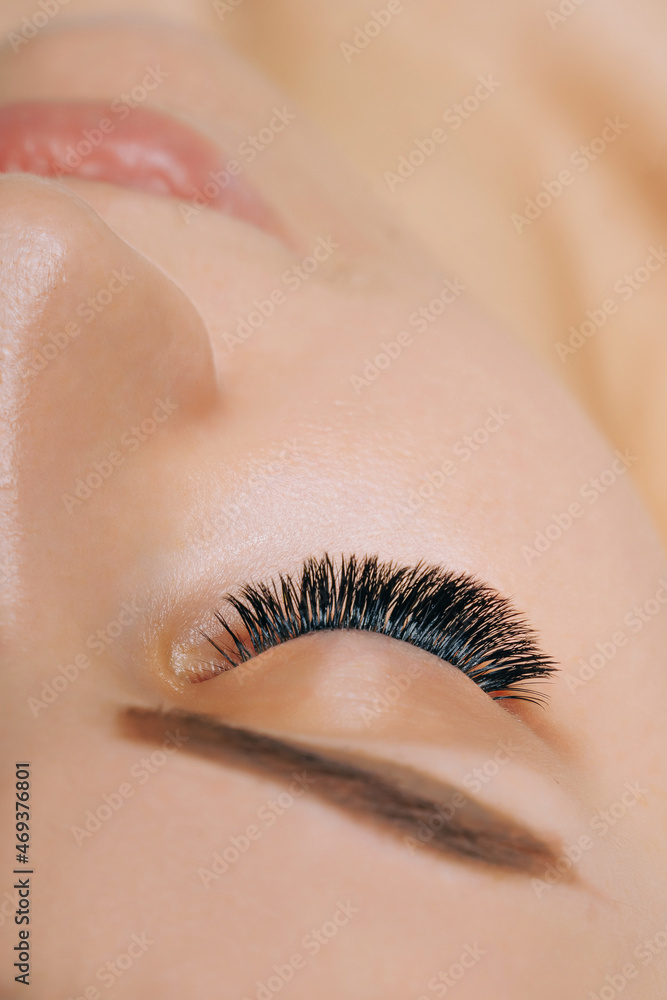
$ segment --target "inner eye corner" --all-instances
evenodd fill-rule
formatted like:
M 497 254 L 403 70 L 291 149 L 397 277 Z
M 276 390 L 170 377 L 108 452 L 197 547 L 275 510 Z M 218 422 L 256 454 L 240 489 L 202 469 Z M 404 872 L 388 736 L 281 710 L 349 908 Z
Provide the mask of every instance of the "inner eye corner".
M 194 633 L 174 643 L 167 654 L 167 663 L 162 672 L 167 675 L 170 685 L 184 693 L 191 685 L 205 682 L 232 668 L 221 653 L 217 651 L 208 639 L 209 632 L 197 628 Z
M 191 685 L 203 683 L 240 667 L 243 663 L 260 655 L 263 650 L 256 650 L 250 635 L 240 622 L 223 619 L 219 612 L 215 612 L 213 624 L 207 623 L 196 628 L 186 639 L 172 647 L 170 658 L 170 674 L 184 690 Z M 224 620 L 230 632 L 221 626 Z M 232 636 L 237 638 L 241 651 L 236 644 Z

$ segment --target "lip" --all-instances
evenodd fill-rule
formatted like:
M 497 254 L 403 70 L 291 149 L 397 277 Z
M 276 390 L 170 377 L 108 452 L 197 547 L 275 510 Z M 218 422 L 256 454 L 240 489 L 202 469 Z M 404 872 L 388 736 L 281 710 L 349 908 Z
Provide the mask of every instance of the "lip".
M 275 214 L 255 188 L 241 175 L 239 166 L 227 158 L 217 143 L 178 119 L 149 108 L 136 108 L 116 100 L 109 104 L 102 102 L 57 102 L 35 101 L 0 105 L 0 173 L 23 172 L 56 179 L 73 177 L 102 182 L 183 200 L 182 211 L 186 222 L 207 208 L 231 215 L 278 236 L 280 227 Z

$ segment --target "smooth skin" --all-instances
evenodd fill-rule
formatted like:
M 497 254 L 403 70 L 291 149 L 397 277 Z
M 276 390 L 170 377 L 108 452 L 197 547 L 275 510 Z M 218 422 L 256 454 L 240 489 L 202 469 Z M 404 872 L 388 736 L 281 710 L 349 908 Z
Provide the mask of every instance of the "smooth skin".
M 587 997 L 624 982 L 623 995 L 659 999 L 667 979 L 664 832 L 667 822 L 664 716 L 667 570 L 655 532 L 630 480 L 636 453 L 615 454 L 562 387 L 482 313 L 455 259 L 447 271 L 375 201 L 293 106 L 217 39 L 218 21 L 195 4 L 160 9 L 183 24 L 123 18 L 122 5 L 73 4 L 17 54 L 5 48 L 0 59 L 0 99 L 112 100 L 157 62 L 169 75 L 146 103 L 186 118 L 230 149 L 263 125 L 275 106 L 289 105 L 298 117 L 247 169 L 247 176 L 284 222 L 283 239 L 211 210 L 186 223 L 177 201 L 71 178 L 63 184 L 17 175 L 0 178 L 2 260 L 3 568 L 3 892 L 13 885 L 14 760 L 32 762 L 32 987 L 43 1000 L 109 994 L 122 1000 L 262 997 L 262 987 L 295 999 L 409 1000 L 443 995 L 449 978 L 461 1000 Z M 523 610 L 562 669 L 548 688 L 549 706 L 493 701 L 459 672 L 403 644 L 368 634 L 318 635 L 270 651 L 242 683 L 232 672 L 193 686 L 187 673 L 212 653 L 201 637 L 229 589 L 291 569 L 323 551 L 369 553 L 408 564 L 423 560 L 478 575 Z M 477 768 L 480 801 L 505 809 L 576 857 L 577 878 L 527 878 L 437 855 L 281 782 L 192 753 L 178 732 L 150 746 L 118 727 L 118 713 L 132 705 L 197 711 L 230 723 L 383 755 L 461 784 Z M 93 323 L 37 375 L 25 375 L 32 356 L 115 271 L 132 277 Z M 229 334 L 322 239 L 337 244 L 328 258 L 240 345 Z M 9 961 L 19 930 L 3 895 L 1 990 L 8 997 L 24 996 Z M 123 459 L 89 496 L 72 506 L 76 483 L 117 450 Z M 365 712 L 418 663 L 416 681 L 369 726 Z M 407 328 L 412 338 L 375 378 L 363 374 L 371 360 Z M 15 3 L 2 15 L 7 30 L 33 8 Z M 214 859 L 236 843 L 239 857 L 218 875 Z M 439 312 L 421 333 L 408 318 L 421 309 Z M 128 9 L 153 15 L 155 5 L 134 3 Z M 454 463 L 445 485 L 433 473 Z M 240 850 L 251 824 L 261 832 Z M 82 11 L 104 19 L 77 23 Z
M 460 275 L 489 316 L 530 349 L 574 392 L 603 433 L 620 448 L 630 447 L 641 456 L 632 473 L 665 541 L 667 534 L 666 349 L 662 322 L 667 292 L 664 139 L 665 39 L 667 17 L 664 5 L 646 0 L 629 7 L 618 0 L 555 1 L 515 0 L 499 5 L 404 0 L 367 7 L 351 1 L 319 6 L 303 0 L 280 0 L 267 6 L 256 0 L 234 5 L 224 1 L 218 5 L 223 35 L 265 71 L 347 151 L 374 192 L 399 211 L 437 255 L 443 266 Z M 398 163 L 440 127 L 446 137 L 411 175 L 396 177 Z

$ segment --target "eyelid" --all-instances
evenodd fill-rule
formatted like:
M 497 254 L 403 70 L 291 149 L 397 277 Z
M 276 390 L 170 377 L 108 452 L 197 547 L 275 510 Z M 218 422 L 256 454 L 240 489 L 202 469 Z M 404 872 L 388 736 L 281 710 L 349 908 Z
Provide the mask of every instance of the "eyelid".
M 328 555 L 306 560 L 299 575 L 283 574 L 270 582 L 245 585 L 237 594 L 226 595 L 226 604 L 240 624 L 234 625 L 225 613 L 215 613 L 222 632 L 218 635 L 202 634 L 221 656 L 216 674 L 234 668 L 270 648 L 314 631 L 342 629 L 372 631 L 415 645 L 458 668 L 493 698 L 511 698 L 540 702 L 546 697 L 524 686 L 526 681 L 549 678 L 556 666 L 539 648 L 533 631 L 505 597 L 469 575 L 419 563 L 411 567 L 380 561 L 377 556 L 342 556 L 337 563 Z
M 348 754 L 325 755 L 314 749 L 250 730 L 226 725 L 209 716 L 176 711 L 166 713 L 134 707 L 124 710 L 123 721 L 128 733 L 135 737 L 163 740 L 168 727 L 176 727 L 187 738 L 184 750 L 222 759 L 285 779 L 293 779 L 296 772 L 305 770 L 313 780 L 312 793 L 354 814 L 389 824 L 405 836 L 416 837 L 420 827 L 437 813 L 444 819 L 424 848 L 514 873 L 533 876 L 542 874 L 559 856 L 557 845 L 550 845 L 527 828 L 498 810 L 484 806 L 455 787 L 433 779 L 408 767 L 388 762 L 382 764 L 383 774 L 370 758 L 360 759 Z M 567 882 L 575 880 L 575 874 L 568 874 Z M 457 805 L 457 795 L 464 801 Z

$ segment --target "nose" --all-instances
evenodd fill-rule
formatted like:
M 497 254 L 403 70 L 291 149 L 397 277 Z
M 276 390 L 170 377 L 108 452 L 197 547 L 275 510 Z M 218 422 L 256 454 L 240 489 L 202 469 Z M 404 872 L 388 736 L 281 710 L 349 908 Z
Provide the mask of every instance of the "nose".
M 165 274 L 116 236 L 84 202 L 62 186 L 24 174 L 0 177 L 0 339 L 3 355 L 3 375 L 0 385 L 0 410 L 4 416 L 2 428 L 3 487 L 0 493 L 0 527 L 9 550 L 3 554 L 3 566 L 35 565 L 35 560 L 16 557 L 15 546 L 31 548 L 47 535 L 60 538 L 71 549 L 75 535 L 90 530 L 90 510 L 100 517 L 100 504 L 71 516 L 93 492 L 104 493 L 106 509 L 113 512 L 115 490 L 127 487 L 140 470 L 133 457 L 140 445 L 184 433 L 217 409 L 219 393 L 208 331 L 192 303 Z M 2 582 L 14 599 L 20 590 L 5 571 Z M 67 557 L 46 564 L 67 566 Z

